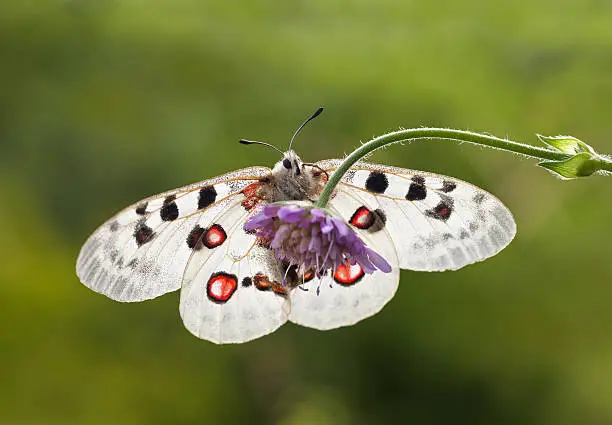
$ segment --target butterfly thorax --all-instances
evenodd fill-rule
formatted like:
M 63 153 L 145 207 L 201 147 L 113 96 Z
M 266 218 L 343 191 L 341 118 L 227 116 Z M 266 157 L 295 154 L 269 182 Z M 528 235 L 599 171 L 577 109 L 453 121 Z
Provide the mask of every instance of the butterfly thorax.
M 317 199 L 328 177 L 319 169 L 309 164 L 304 164 L 300 157 L 291 150 L 286 152 L 282 160 L 276 163 L 270 175 L 262 179 L 262 185 L 258 195 L 267 202 L 274 202 L 296 200 L 313 200 Z

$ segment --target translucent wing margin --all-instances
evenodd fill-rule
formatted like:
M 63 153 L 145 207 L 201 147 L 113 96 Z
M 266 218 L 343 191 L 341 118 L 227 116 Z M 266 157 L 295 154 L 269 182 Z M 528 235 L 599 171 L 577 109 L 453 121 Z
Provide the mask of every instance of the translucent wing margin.
M 196 225 L 207 231 L 214 223 L 215 218 L 230 205 L 241 202 L 247 197 L 241 192 L 251 184 L 270 174 L 270 169 L 263 167 L 252 167 L 227 174 L 150 197 L 124 209 L 97 229 L 88 239 L 81 249 L 77 261 L 76 273 L 86 286 L 115 300 L 125 302 L 140 301 L 156 297 L 179 288 L 184 271 L 192 251 L 188 244 L 193 242 L 193 233 Z
M 436 174 L 368 163 L 357 163 L 344 177 L 329 205 L 333 207 L 347 203 L 360 204 L 359 208 L 342 216 L 354 225 L 365 218 L 374 217 L 376 225 L 386 227 L 397 250 L 401 268 L 423 271 L 436 271 L 453 270 L 493 256 L 509 244 L 516 232 L 516 225 L 510 211 L 494 196 L 475 186 L 457 179 Z M 339 166 L 340 160 L 327 160 L 316 164 L 330 173 Z

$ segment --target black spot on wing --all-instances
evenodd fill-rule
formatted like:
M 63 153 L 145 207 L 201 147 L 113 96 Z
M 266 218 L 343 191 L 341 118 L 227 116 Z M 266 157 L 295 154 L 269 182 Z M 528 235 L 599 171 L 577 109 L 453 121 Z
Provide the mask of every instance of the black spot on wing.
M 293 287 L 298 284 L 298 269 L 296 265 L 290 265 L 286 262 L 283 262 L 282 267 L 283 268 L 285 277 L 284 276 L 285 284 L 291 285 L 289 286 Z
M 139 221 L 136 225 L 133 236 L 135 237 L 136 242 L 139 247 L 148 242 L 152 240 L 154 236 L 154 231 L 143 222 L 145 221 Z
M 109 258 L 113 264 L 115 263 L 119 255 L 119 251 L 115 249 L 113 249 L 110 251 Z
M 136 209 L 135 212 L 139 215 L 143 215 L 146 213 L 146 209 L 148 204 L 148 202 L 144 202 L 140 204 L 139 204 Z
M 442 182 L 442 192 L 447 193 L 452 192 L 457 187 L 456 183 L 446 180 Z
M 170 195 L 164 200 L 163 205 L 160 210 L 160 216 L 163 221 L 172 221 L 179 217 L 179 211 L 175 201 L 176 197 L 175 195 Z
M 386 215 L 382 209 L 377 209 L 373 211 L 372 212 L 372 213 L 375 217 L 373 225 L 367 230 L 372 233 L 377 232 L 381 230 L 385 227 L 387 219 Z
M 209 206 L 215 202 L 217 195 L 217 193 L 214 186 L 207 186 L 200 189 L 199 194 L 198 205 L 198 209 L 203 209 Z
M 484 201 L 485 197 L 486 196 L 482 193 L 476 193 L 478 194 L 474 195 L 473 200 L 475 203 L 480 204 Z
M 186 241 L 189 248 L 192 249 L 197 250 L 201 249 L 203 245 L 202 241 L 203 235 L 206 229 L 205 229 L 198 225 L 196 225 L 190 232 L 188 236 Z
M 427 191 L 424 185 L 424 178 L 416 176 L 412 179 L 414 183 L 411 183 L 408 191 L 404 198 L 410 201 L 416 201 L 425 199 L 427 195 Z
M 414 175 L 411 179 L 413 182 L 419 185 L 423 186 L 425 185 L 425 181 L 424 177 L 418 175 Z
M 251 286 L 253 282 L 251 277 L 247 277 L 243 278 L 241 283 L 242 287 L 249 287 Z
M 449 219 L 453 209 L 453 205 L 452 200 L 446 199 L 441 201 L 433 208 L 425 211 L 425 214 L 430 217 L 443 221 L 447 221 Z
M 389 185 L 387 176 L 383 172 L 371 171 L 365 183 L 365 188 L 369 191 L 375 193 L 381 194 L 385 192 Z
M 119 223 L 115 220 L 110 225 L 110 231 L 113 232 L 117 231 L 119 227 Z

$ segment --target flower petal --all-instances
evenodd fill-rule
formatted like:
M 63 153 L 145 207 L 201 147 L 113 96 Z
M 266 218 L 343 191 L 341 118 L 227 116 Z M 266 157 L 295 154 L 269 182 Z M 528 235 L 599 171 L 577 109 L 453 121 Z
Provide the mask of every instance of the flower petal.
M 286 205 L 279 209 L 277 214 L 279 219 L 286 222 L 291 223 L 296 223 L 301 221 L 303 217 L 306 213 L 303 209 L 296 205 Z
M 352 231 L 351 231 L 345 223 L 341 220 L 337 218 L 334 217 L 330 219 L 333 224 L 336 228 L 341 238 L 345 238 L 350 235 Z M 358 239 L 357 237 L 354 239 Z M 351 234 L 354 235 L 354 233 Z
M 272 219 L 266 216 L 262 213 L 251 215 L 246 222 L 243 227 L 244 229 L 249 231 L 256 230 L 266 227 L 267 221 L 271 221 Z
M 328 234 L 332 231 L 334 227 L 332 223 L 329 219 L 328 219 L 324 221 L 324 222 L 321 226 L 321 231 L 322 233 L 327 235 Z
M 265 205 L 262 212 L 264 216 L 269 217 L 276 217 L 279 210 L 280 210 L 281 206 L 273 204 L 267 204 L 269 205 Z
M 379 254 L 366 246 L 356 233 L 340 218 L 330 215 L 324 210 L 296 204 L 270 204 L 265 206 L 257 213 L 251 216 L 244 225 L 244 229 L 248 231 L 254 231 L 260 243 L 264 244 L 274 251 L 277 259 L 296 266 L 301 270 L 309 270 L 314 269 L 317 276 L 321 277 L 330 273 L 340 264 L 359 264 L 365 273 L 372 273 L 378 270 L 387 273 L 392 270 L 391 265 Z
M 321 210 L 317 208 L 313 208 L 310 210 L 310 214 L 315 217 L 320 218 L 326 218 L 326 214 Z
M 367 247 L 365 249 L 368 258 L 375 267 L 384 273 L 389 273 L 392 271 L 392 267 L 385 259 L 385 258 L 375 251 Z
M 280 248 L 285 240 L 289 235 L 290 234 L 292 229 L 289 225 L 284 224 L 280 226 L 270 244 L 270 248 L 276 249 Z

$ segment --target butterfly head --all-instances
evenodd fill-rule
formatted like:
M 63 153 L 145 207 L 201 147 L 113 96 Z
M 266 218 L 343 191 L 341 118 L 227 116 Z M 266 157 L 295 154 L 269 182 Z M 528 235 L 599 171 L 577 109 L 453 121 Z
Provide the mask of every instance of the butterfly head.
M 241 138 L 240 143 L 248 145 L 253 144 L 263 145 L 275 150 L 282 154 L 282 159 L 275 164 L 269 181 L 274 180 L 274 186 L 276 191 L 273 199 L 277 201 L 286 200 L 300 200 L 307 199 L 312 200 L 312 196 L 317 194 L 321 191 L 321 186 L 327 180 L 323 180 L 322 173 L 327 174 L 324 170 L 322 170 L 314 164 L 305 164 L 300 158 L 292 149 L 292 145 L 296 136 L 305 125 L 320 114 L 324 110 L 321 106 L 296 130 L 291 139 L 287 151 L 284 152 L 275 146 L 265 142 L 245 140 Z
M 241 139 L 239 143 L 246 144 L 258 144 L 267 146 L 277 151 L 283 155 L 282 160 L 276 163 L 273 170 L 273 174 L 277 176 L 287 176 L 295 178 L 293 179 L 298 179 L 303 175 L 304 169 L 304 163 L 299 157 L 291 148 L 294 140 L 296 136 L 306 124 L 322 113 L 324 107 L 319 107 L 307 120 L 302 123 L 294 133 L 290 141 L 287 152 L 283 152 L 275 146 L 268 143 L 256 141 L 252 141 Z
M 290 176 L 295 178 L 299 178 L 303 174 L 304 170 L 304 164 L 300 157 L 291 149 L 283 154 L 283 158 L 278 162 L 275 165 L 273 169 L 273 173 L 277 175 L 285 175 Z

